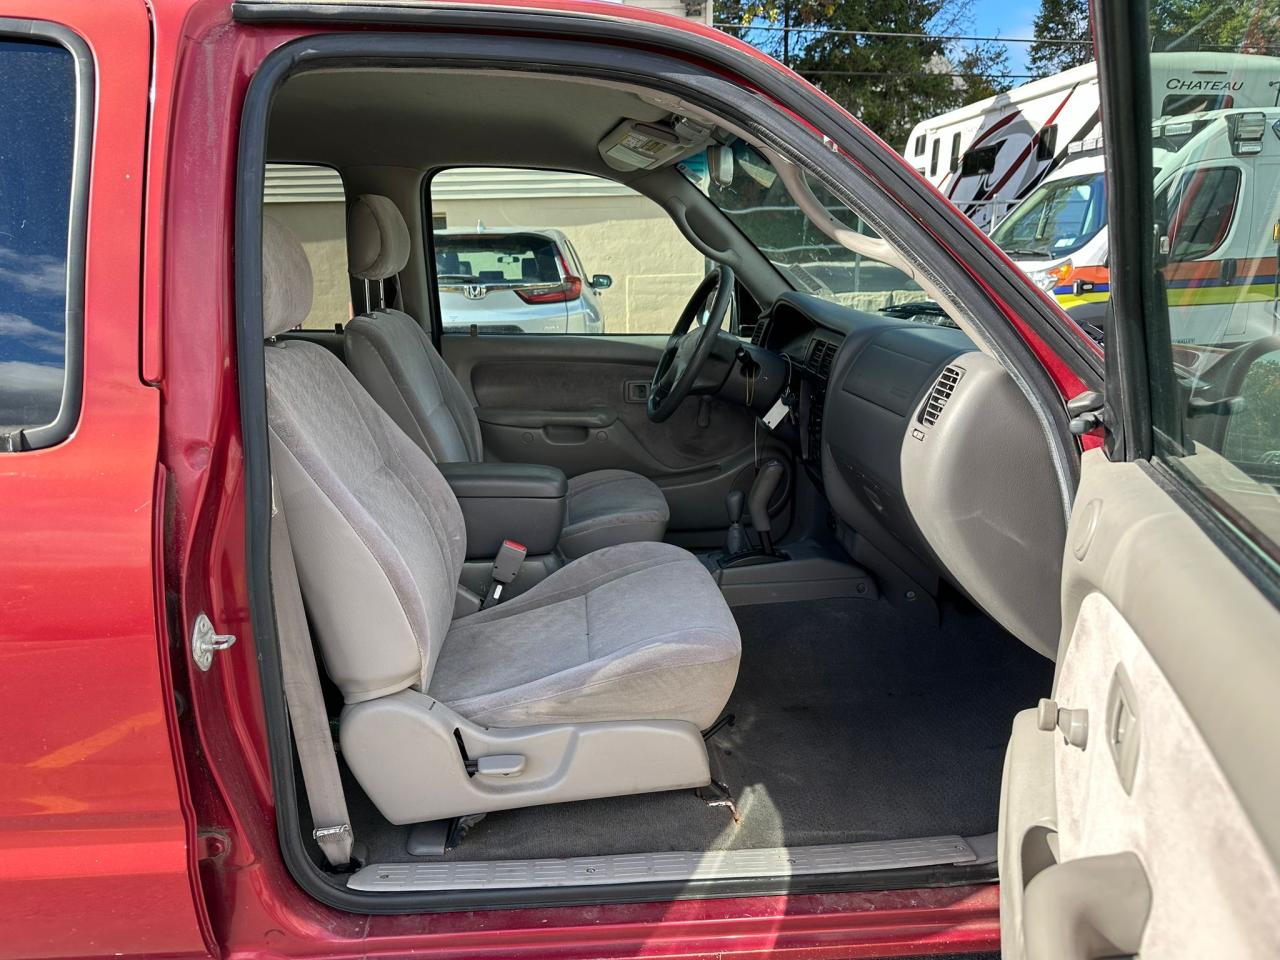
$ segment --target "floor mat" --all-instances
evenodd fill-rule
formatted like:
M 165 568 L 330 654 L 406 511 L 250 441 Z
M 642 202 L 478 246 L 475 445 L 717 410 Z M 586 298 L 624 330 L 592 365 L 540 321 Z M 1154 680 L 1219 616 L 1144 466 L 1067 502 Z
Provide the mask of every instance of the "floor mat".
M 727 710 L 736 718 L 708 744 L 714 771 L 734 795 L 741 822 L 735 823 L 727 807 L 710 807 L 690 791 L 588 801 L 489 814 L 446 859 L 489 860 L 839 843 L 948 834 L 974 835 L 995 831 L 1003 753 L 1013 715 L 1049 692 L 1053 667 L 980 614 L 947 608 L 941 626 L 919 623 L 882 601 L 835 600 L 745 607 L 735 610 L 744 643 L 739 679 Z M 406 829 L 387 826 L 358 791 L 352 798 L 357 837 L 367 845 L 370 862 L 403 861 Z

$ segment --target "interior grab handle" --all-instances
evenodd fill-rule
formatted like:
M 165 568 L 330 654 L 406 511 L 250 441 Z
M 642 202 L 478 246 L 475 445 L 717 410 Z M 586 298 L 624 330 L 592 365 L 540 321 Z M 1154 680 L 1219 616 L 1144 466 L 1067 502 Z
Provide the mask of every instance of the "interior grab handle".
M 1100 960 L 1137 954 L 1150 911 L 1151 889 L 1142 863 L 1134 853 L 1123 853 L 1069 860 L 1044 869 L 1029 882 L 1024 895 L 1023 916 L 1026 960 Z

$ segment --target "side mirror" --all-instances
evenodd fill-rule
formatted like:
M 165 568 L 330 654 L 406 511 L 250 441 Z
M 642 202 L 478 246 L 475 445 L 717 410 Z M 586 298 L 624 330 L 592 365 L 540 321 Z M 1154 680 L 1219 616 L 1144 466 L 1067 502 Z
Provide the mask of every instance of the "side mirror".
M 610 275 L 600 274 L 596 274 L 591 277 L 589 284 L 591 288 L 598 291 L 608 289 L 613 285 L 613 279 Z

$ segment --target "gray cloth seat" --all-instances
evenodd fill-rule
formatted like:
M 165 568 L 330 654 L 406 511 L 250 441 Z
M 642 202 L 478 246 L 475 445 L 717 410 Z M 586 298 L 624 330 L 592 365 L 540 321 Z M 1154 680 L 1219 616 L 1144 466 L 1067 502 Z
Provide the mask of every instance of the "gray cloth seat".
M 348 324 L 344 339 L 347 364 L 358 380 L 408 436 L 436 462 L 483 461 L 484 453 L 480 424 L 472 402 L 419 324 L 402 311 L 382 309 L 356 317 Z M 570 478 L 565 525 L 558 548 L 566 558 L 577 558 L 601 547 L 627 542 L 663 540 L 669 518 L 669 507 L 658 485 L 636 473 L 623 470 L 598 470 Z M 352 204 L 348 222 L 349 267 L 353 276 L 378 283 L 401 273 L 409 254 L 408 232 L 398 208 L 386 197 L 364 194 Z
M 394 733 L 403 721 L 404 691 L 422 694 L 413 703 L 438 701 L 477 726 L 446 737 L 480 736 L 483 728 L 562 723 L 677 721 L 703 728 L 713 722 L 727 701 L 736 677 L 741 644 L 733 617 L 710 575 L 691 553 L 663 543 L 630 543 L 603 549 L 569 563 L 529 591 L 503 604 L 453 620 L 454 597 L 465 552 L 465 532 L 458 501 L 430 457 L 402 431 L 333 354 L 310 342 L 273 340 L 305 318 L 311 302 L 311 272 L 299 242 L 270 217 L 264 223 L 264 337 L 272 468 L 280 505 L 287 512 L 302 593 L 327 672 L 350 706 L 395 702 L 386 724 L 389 751 L 402 748 Z M 351 758 L 354 771 L 383 811 L 401 808 L 379 765 Z M 672 787 L 630 775 L 621 793 Z M 556 794 L 542 786 L 532 803 L 585 796 Z M 401 818 L 439 813 L 425 801 Z M 473 803 L 501 806 L 502 799 L 483 794 Z

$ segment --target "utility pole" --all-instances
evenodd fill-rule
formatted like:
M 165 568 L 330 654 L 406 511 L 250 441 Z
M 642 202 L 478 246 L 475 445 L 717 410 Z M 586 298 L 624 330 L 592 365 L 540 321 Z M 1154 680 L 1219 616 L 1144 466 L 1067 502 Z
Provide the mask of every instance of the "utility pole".
M 784 0 L 782 12 L 783 14 L 783 49 L 782 62 L 784 66 L 790 67 L 791 10 L 791 0 Z

